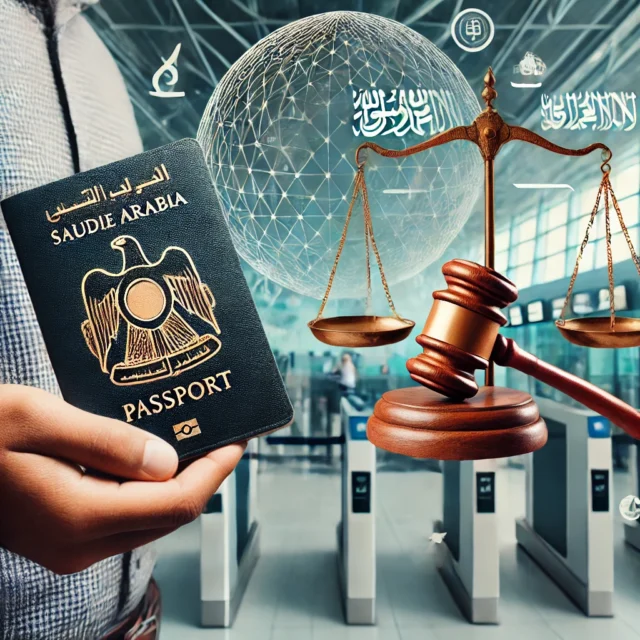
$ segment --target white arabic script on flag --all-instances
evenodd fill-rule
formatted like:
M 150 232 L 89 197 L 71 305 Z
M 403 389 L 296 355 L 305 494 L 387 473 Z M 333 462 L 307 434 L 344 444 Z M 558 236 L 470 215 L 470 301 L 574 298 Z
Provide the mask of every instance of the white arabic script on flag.
M 590 127 L 593 130 L 618 130 L 629 131 L 635 127 L 637 118 L 636 103 L 636 94 L 632 92 L 597 92 L 566 93 L 558 95 L 542 94 L 541 99 L 541 111 L 542 121 L 541 125 L 543 130 L 556 129 L 582 130 Z
M 414 90 L 394 89 L 388 94 L 382 89 L 353 91 L 354 116 L 353 131 L 356 136 L 373 137 L 380 135 L 394 135 L 400 138 L 409 132 L 422 136 L 441 132 L 456 125 L 459 117 L 451 92 L 444 90 L 432 90 L 420 89 Z

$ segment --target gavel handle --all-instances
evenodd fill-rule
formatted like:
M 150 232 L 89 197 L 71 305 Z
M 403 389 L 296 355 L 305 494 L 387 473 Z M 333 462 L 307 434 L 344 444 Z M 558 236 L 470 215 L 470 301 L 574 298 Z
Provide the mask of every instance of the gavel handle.
M 549 364 L 523 350 L 511 339 L 498 335 L 491 357 L 496 364 L 513 368 L 547 384 L 571 397 L 606 418 L 636 439 L 640 439 L 640 413 L 629 405 L 619 399 L 597 387 L 571 374 Z

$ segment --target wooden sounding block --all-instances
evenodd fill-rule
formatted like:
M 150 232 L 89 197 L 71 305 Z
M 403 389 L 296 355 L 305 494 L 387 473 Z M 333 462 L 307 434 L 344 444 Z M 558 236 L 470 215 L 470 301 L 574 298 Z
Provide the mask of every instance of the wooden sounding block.
M 368 421 L 367 436 L 374 445 L 395 453 L 418 458 L 431 458 L 445 460 L 469 460 L 512 456 L 531 452 L 543 447 L 547 440 L 547 429 L 531 396 L 525 392 L 499 387 L 481 387 L 477 395 L 463 402 L 455 402 L 425 387 L 412 387 L 386 392 L 376 404 L 373 415 Z

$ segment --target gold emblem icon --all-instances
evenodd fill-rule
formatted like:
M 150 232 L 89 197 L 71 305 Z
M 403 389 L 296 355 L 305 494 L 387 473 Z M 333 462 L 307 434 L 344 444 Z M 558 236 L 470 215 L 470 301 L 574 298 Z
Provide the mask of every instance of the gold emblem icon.
M 202 282 L 191 257 L 183 248 L 168 247 L 157 262 L 151 263 L 146 257 L 138 241 L 130 236 L 120 236 L 111 242 L 111 247 L 123 253 L 123 269 L 118 273 L 110 273 L 102 269 L 93 269 L 83 277 L 82 293 L 88 319 L 81 326 L 86 343 L 92 354 L 99 360 L 102 371 L 109 374 L 112 382 L 117 385 L 141 384 L 177 375 L 200 364 L 217 354 L 221 347 L 220 330 L 214 314 L 215 300 L 208 286 Z
M 174 432 L 178 441 L 196 436 L 202 433 L 196 418 L 190 420 L 179 423 L 173 426 Z

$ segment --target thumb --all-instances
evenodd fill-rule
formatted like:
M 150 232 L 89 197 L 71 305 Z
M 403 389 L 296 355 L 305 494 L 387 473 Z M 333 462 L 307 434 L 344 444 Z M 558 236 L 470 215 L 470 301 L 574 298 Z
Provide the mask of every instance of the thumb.
M 9 411 L 12 431 L 8 448 L 17 451 L 27 452 L 65 459 L 90 469 L 128 479 L 143 480 L 167 480 L 175 474 L 178 466 L 178 456 L 173 447 L 161 439 L 138 428 L 117 420 L 96 415 L 77 408 L 44 391 L 15 386 L 7 409 L 6 400 L 2 403 L 0 419 L 4 422 Z

